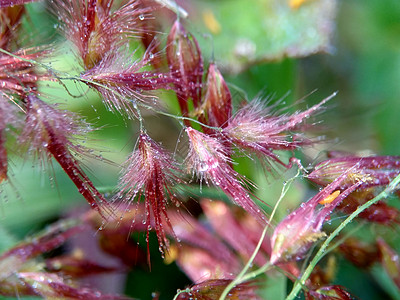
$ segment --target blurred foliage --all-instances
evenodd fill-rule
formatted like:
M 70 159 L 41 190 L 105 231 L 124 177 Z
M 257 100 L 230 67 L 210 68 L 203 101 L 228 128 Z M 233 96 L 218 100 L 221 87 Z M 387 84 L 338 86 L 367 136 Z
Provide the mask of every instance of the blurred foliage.
M 206 57 L 213 55 L 226 71 L 237 73 L 251 65 L 262 62 L 280 60 L 285 57 L 303 57 L 321 51 L 327 51 L 330 47 L 330 36 L 333 31 L 336 1 L 326 0 L 311 1 L 285 0 L 255 0 L 250 2 L 237 0 L 229 1 L 193 1 L 194 7 L 189 8 L 189 14 L 195 10 L 193 25 L 196 31 L 205 34 L 209 34 L 213 47 L 202 47 Z
M 400 0 L 372 1 L 353 0 L 339 1 L 323 0 L 304 0 L 298 7 L 290 6 L 290 0 L 222 0 L 218 1 L 192 1 L 187 9 L 192 33 L 197 37 L 206 59 L 213 59 L 231 74 L 226 77 L 238 105 L 243 97 L 243 90 L 248 100 L 260 95 L 280 99 L 290 92 L 283 100 L 292 106 L 289 110 L 313 104 L 335 91 L 340 93 L 329 103 L 329 111 L 320 117 L 330 143 L 323 144 L 305 152 L 306 164 L 315 162 L 324 150 L 364 151 L 381 154 L 400 155 L 400 136 L 397 128 L 400 116 Z M 43 227 L 45 223 L 65 214 L 73 206 L 86 204 L 70 181 L 56 164 L 49 170 L 52 185 L 41 168 L 31 168 L 31 162 L 18 159 L 17 153 L 13 153 L 11 183 L 2 194 L 0 230 L 0 250 L 4 250 L 26 235 Z M 94 93 L 83 90 L 72 81 L 67 85 L 72 94 L 84 94 L 83 98 L 71 99 L 64 89 L 56 84 L 41 87 L 44 93 L 54 95 L 70 109 L 80 112 L 101 129 L 94 133 L 96 146 L 106 158 L 121 164 L 134 146 L 137 134 L 135 124 L 107 111 Z M 151 291 L 166 291 L 159 299 L 170 299 L 176 289 L 184 287 L 185 276 L 174 266 L 166 266 L 156 252 L 152 254 L 154 265 L 151 275 L 144 268 L 131 271 L 128 277 L 126 292 L 141 299 L 151 299 Z M 382 271 L 374 270 L 375 281 L 370 274 L 353 267 L 347 262 L 339 262 L 337 284 L 345 285 L 350 292 L 361 299 L 398 299 L 398 291 L 385 279 Z M 58 39 L 53 18 L 48 15 L 45 2 L 28 4 L 29 17 L 25 22 L 28 39 L 36 44 L 44 37 L 44 42 L 54 42 Z M 279 196 L 283 181 L 271 177 L 266 181 L 262 170 L 252 162 L 246 164 L 244 172 L 260 186 L 257 196 L 271 206 Z M 87 161 L 87 166 L 99 187 L 112 191 L 118 176 L 118 167 L 104 162 Z M 145 120 L 156 140 L 165 140 L 173 150 L 177 128 L 168 118 L 147 115 Z M 281 218 L 308 193 L 300 181 L 291 190 L 277 217 Z M 400 241 L 394 228 L 364 228 L 362 233 L 372 239 L 377 234 L 388 237 L 393 247 L 400 251 Z M 75 58 L 68 48 L 60 47 L 53 68 L 70 71 Z M 286 287 L 286 277 L 270 284 L 277 289 L 276 296 Z M 299 104 L 295 101 L 315 90 L 319 89 Z M 303 58 L 293 58 L 307 56 L 321 50 L 325 52 Z

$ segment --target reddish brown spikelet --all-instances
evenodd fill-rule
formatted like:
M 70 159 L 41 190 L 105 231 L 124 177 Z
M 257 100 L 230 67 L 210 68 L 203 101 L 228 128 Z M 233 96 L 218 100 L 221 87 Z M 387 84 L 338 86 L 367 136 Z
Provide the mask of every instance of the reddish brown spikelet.
M 171 189 L 179 180 L 174 173 L 180 170 L 172 157 L 146 134 L 142 133 L 139 137 L 138 144 L 138 149 L 134 151 L 127 161 L 125 169 L 120 179 L 119 186 L 120 192 L 114 197 L 115 201 L 122 199 L 124 204 L 129 205 L 137 196 L 139 200 L 144 195 L 145 207 L 145 219 L 143 220 L 147 225 L 147 241 L 153 225 L 156 232 L 159 244 L 159 249 L 162 254 L 168 251 L 169 243 L 164 226 L 172 228 L 167 212 L 168 203 L 171 202 L 177 206 L 181 204 Z
M 122 233 L 117 230 L 108 230 L 101 233 L 99 241 L 99 245 L 103 251 L 109 255 L 113 256 L 122 262 L 126 266 L 130 268 L 139 265 L 145 265 L 149 258 L 135 240 L 126 238 L 134 231 L 132 230 L 127 233 Z M 143 232 L 147 229 L 145 229 L 140 232 Z M 132 219 L 129 221 L 132 222 Z
M 44 264 L 54 266 L 46 259 L 44 263 L 34 260 L 38 256 L 55 249 L 63 244 L 73 236 L 83 231 L 86 227 L 80 219 L 66 219 L 58 222 L 45 229 L 40 233 L 18 244 L 4 253 L 0 257 L 0 295 L 5 296 L 15 296 L 16 294 L 20 296 L 35 295 L 55 299 L 126 299 L 122 297 L 111 295 L 103 295 L 98 291 L 85 288 L 80 288 L 72 281 L 61 276 L 69 270 L 69 274 L 78 275 L 80 266 L 82 269 L 82 259 L 78 265 L 74 260 L 63 260 L 64 263 L 71 264 L 60 270 L 60 261 L 58 261 L 58 270 L 59 274 L 52 274 L 44 270 Z M 98 272 L 108 270 L 97 265 L 86 263 L 86 267 L 85 274 Z
M 89 126 L 83 122 L 79 122 L 78 116 L 68 111 L 58 110 L 42 101 L 34 95 L 31 94 L 27 96 L 27 108 L 25 124 L 24 128 L 19 138 L 20 142 L 28 146 L 30 152 L 34 152 L 41 162 L 48 160 L 52 156 L 60 165 L 76 186 L 78 190 L 87 201 L 93 209 L 97 210 L 105 219 L 107 215 L 112 215 L 112 211 L 103 195 L 96 189 L 91 181 L 83 171 L 78 162 L 72 155 L 73 152 L 79 155 L 83 155 L 87 154 L 82 146 L 73 144 L 72 140 L 78 135 L 86 134 L 89 130 Z
M 388 205 L 384 202 L 381 201 L 370 206 L 360 213 L 357 217 L 367 220 L 367 221 L 389 226 L 395 223 L 399 223 L 399 219 L 400 213 L 396 208 Z M 374 188 L 367 188 L 360 191 L 355 191 L 341 203 L 338 207 L 341 211 L 347 214 L 351 214 L 353 212 L 361 205 L 374 198 L 375 196 L 375 192 Z
M 178 100 L 183 116 L 187 116 L 188 112 L 188 106 L 187 101 L 191 98 L 196 109 L 200 105 L 203 70 L 203 62 L 199 46 L 195 38 L 189 33 L 188 34 L 182 24 L 177 20 L 172 27 L 167 39 L 166 54 L 169 67 L 172 74 L 179 82 L 175 85 Z
M 325 260 L 325 265 L 320 264 L 316 265 L 311 273 L 309 278 L 306 282 L 306 286 L 311 290 L 319 289 L 321 287 L 329 284 L 335 279 L 337 268 L 337 263 L 336 256 L 330 253 Z
M 18 32 L 21 22 L 22 17 L 25 13 L 25 9 L 23 5 L 16 5 L 11 7 L 0 8 L 0 48 L 7 49 L 5 50 L 10 50 L 10 47 Z
M 229 264 L 226 259 L 219 259 L 207 250 L 184 243 L 180 245 L 172 245 L 170 253 L 171 257 L 167 257 L 168 260 L 176 259 L 176 263 L 185 275 L 194 282 L 201 282 L 208 279 L 225 278 L 231 278 L 232 274 L 239 271 L 237 260 L 233 266 Z M 223 244 L 220 240 L 219 244 Z M 176 252 L 175 257 L 173 257 Z
M 337 157 L 326 160 L 316 165 L 315 169 L 308 175 L 308 179 L 320 185 L 324 186 L 330 183 L 344 171 L 357 165 L 357 168 L 353 168 L 354 172 L 350 173 L 345 183 L 347 185 L 351 185 L 356 181 L 361 179 L 363 183 L 361 187 L 364 189 L 372 187 L 388 185 L 400 172 L 400 157 L 396 156 L 372 156 L 368 157 L 350 156 L 345 156 L 341 157 Z
M 155 54 L 146 53 L 142 60 L 132 61 L 132 58 L 122 51 L 115 53 L 111 53 L 105 56 L 101 62 L 96 66 L 87 71 L 81 75 L 82 79 L 94 82 L 89 84 L 101 93 L 104 99 L 105 104 L 109 109 L 113 109 L 121 113 L 126 112 L 131 115 L 134 114 L 132 102 L 137 101 L 143 102 L 148 105 L 152 105 L 155 98 L 151 95 L 145 95 L 143 91 L 152 91 L 162 89 L 172 89 L 173 85 L 177 80 L 168 73 L 164 73 L 153 71 L 143 71 L 142 69 L 148 65 L 150 56 Z
M 310 248 L 312 244 L 326 234 L 321 230 L 323 225 L 327 218 L 342 200 L 346 198 L 351 193 L 357 189 L 362 183 L 360 180 L 345 189 L 336 197 L 331 201 L 319 209 L 317 208 L 320 202 L 331 195 L 336 190 L 340 189 L 342 184 L 344 183 L 348 175 L 352 170 L 348 170 L 321 191 L 290 214 L 277 225 L 271 238 L 272 246 L 271 263 L 275 264 L 303 258 L 305 254 Z
M 202 133 L 192 128 L 185 128 L 189 138 L 189 152 L 186 161 L 189 170 L 208 185 L 211 184 L 219 188 L 233 201 L 258 219 L 263 225 L 267 222 L 264 212 L 255 204 L 248 191 L 243 187 L 240 175 L 230 165 L 231 161 L 227 154 L 226 148 L 223 143 L 219 141 L 216 137 Z
M 225 127 L 232 114 L 232 99 L 231 94 L 227 85 L 222 75 L 215 64 L 211 63 L 208 68 L 206 90 L 201 107 L 200 106 L 201 112 L 200 113 L 206 114 L 206 119 L 205 123 L 210 126 L 215 127 Z
M 340 243 L 339 249 L 346 259 L 348 260 L 356 266 L 360 268 L 367 268 L 376 262 L 379 258 L 379 253 L 376 245 L 369 244 L 355 238 L 347 238 L 341 245 Z
M 210 107 L 208 109 L 208 119 L 209 125 L 217 127 L 224 127 L 230 118 L 232 114 L 232 97 L 228 87 L 222 75 L 217 68 L 215 64 L 210 64 L 208 71 L 207 82 L 207 91 L 205 95 L 206 101 L 210 103 Z
M 46 55 L 47 52 L 31 48 L 33 49 L 25 49 L 14 52 L 15 55 L 22 58 L 21 59 L 4 54 L 0 52 L 0 92 L 12 94 L 16 94 L 23 97 L 29 93 L 35 93 L 37 89 L 37 81 L 42 77 L 35 72 L 33 64 L 22 59 L 35 60 Z
M 14 274 L 30 260 L 44 253 L 52 250 L 58 247 L 72 236 L 82 231 L 84 227 L 75 221 L 71 220 L 63 220 L 53 225 L 41 233 L 26 241 L 20 243 L 3 253 L 0 257 L 0 263 L 2 272 L 0 274 L 0 286 L 13 274 Z M 2 291 L 0 287 L 0 294 Z
M 176 259 L 178 265 L 193 282 L 200 282 L 207 279 L 224 278 L 230 278 L 231 274 L 238 272 L 241 268 L 238 260 L 231 248 L 218 238 L 204 225 L 188 214 L 171 212 L 170 215 L 173 228 L 177 238 L 180 240 L 180 245 L 176 247 Z M 170 258 L 175 258 L 173 255 L 173 250 Z
M 226 204 L 219 201 L 212 201 L 204 198 L 201 203 L 207 218 L 210 223 L 202 224 L 192 217 L 188 215 L 184 214 L 179 215 L 175 212 L 171 212 L 171 222 L 177 237 L 181 240 L 179 247 L 173 247 L 167 260 L 170 261 L 174 259 L 186 275 L 194 282 L 198 283 L 210 279 L 231 279 L 233 274 L 237 274 L 241 269 L 241 263 L 248 260 L 260 238 L 263 228 L 252 215 L 248 214 L 242 209 L 238 207 L 230 207 Z M 269 239 L 265 239 L 262 245 L 256 261 L 257 264 L 264 264 L 271 251 Z M 300 271 L 294 263 L 280 266 L 286 272 L 296 278 L 300 275 Z M 216 232 L 221 238 L 215 237 Z
M 351 300 L 355 299 L 351 294 L 344 289 L 344 287 L 337 285 L 328 285 L 330 286 L 325 286 L 316 290 L 309 290 L 309 291 L 305 293 L 305 296 L 306 300 Z
M 139 0 L 139 6 L 145 8 L 151 6 L 152 12 L 152 17 L 144 18 L 140 23 L 141 28 L 140 35 L 140 39 L 142 44 L 146 50 L 149 54 L 150 62 L 155 69 L 159 69 L 165 67 L 167 64 L 165 53 L 165 51 L 163 55 L 158 55 L 162 47 L 158 36 L 160 32 L 163 32 L 164 25 L 166 20 L 170 20 L 175 18 L 175 14 L 164 6 L 163 3 L 152 0 Z
M 179 300 L 187 300 L 192 299 L 205 300 L 218 299 L 226 287 L 232 280 L 226 279 L 215 279 L 213 280 L 208 280 L 201 283 L 195 285 L 185 292 L 180 294 L 177 298 Z M 232 289 L 226 299 L 237 300 L 253 300 L 262 299 L 257 295 L 256 291 L 257 285 L 253 282 L 249 282 L 247 283 L 243 283 L 236 286 Z
M 220 201 L 202 201 L 201 204 L 205 214 L 215 230 L 217 234 L 221 236 L 233 249 L 239 253 L 241 257 L 248 259 L 250 258 L 256 246 L 261 235 L 262 229 L 259 232 L 257 240 L 251 240 L 251 231 L 242 226 L 244 225 L 240 221 L 232 212 L 226 204 Z M 254 260 L 255 264 L 261 266 L 267 263 L 269 254 L 262 251 L 269 248 L 268 245 L 263 244 L 262 250 L 258 252 L 258 253 Z M 261 227 L 257 222 L 254 226 Z
M 343 187 L 349 186 L 357 181 L 361 182 L 359 191 L 353 192 L 346 200 L 342 202 L 338 208 L 346 213 L 352 213 L 361 205 L 375 197 L 376 187 L 388 185 L 400 172 L 400 157 L 396 156 L 380 156 L 362 157 L 350 155 L 344 156 L 333 155 L 334 157 L 317 164 L 315 168 L 307 177 L 312 181 L 320 185 L 325 186 L 334 180 L 344 170 L 351 168 L 354 170 L 348 176 L 343 185 Z M 372 222 L 388 225 L 399 221 L 399 212 L 396 208 L 389 206 L 383 202 L 379 202 L 369 207 L 357 216 Z
M 394 207 L 392 207 L 383 202 L 379 202 L 373 205 L 372 205 L 366 209 L 358 215 L 359 218 L 366 219 L 367 221 L 376 223 L 389 226 L 393 225 L 394 223 L 398 223 L 400 222 L 399 218 L 400 214 L 399 210 Z
M 383 266 L 390 278 L 391 278 L 398 288 L 400 288 L 400 261 L 398 253 L 395 252 L 382 238 L 378 238 L 377 243 L 380 252 L 380 256 L 381 262 Z
M 333 94 L 316 105 L 302 112 L 299 112 L 292 115 L 282 115 L 276 116 L 266 109 L 258 101 L 253 101 L 242 108 L 228 121 L 228 125 L 222 131 L 223 135 L 230 141 L 238 147 L 251 152 L 259 156 L 268 158 L 286 167 L 290 167 L 279 159 L 278 155 L 273 152 L 275 150 L 293 150 L 303 146 L 312 144 L 312 141 L 301 135 L 302 131 L 300 125 L 311 115 L 322 109 L 323 104 L 330 100 L 335 94 Z M 295 134 L 292 132 L 300 132 Z
M 126 1 L 123 6 L 114 7 L 114 0 L 104 0 L 106 1 L 94 0 L 83 1 L 77 0 L 53 0 L 53 11 L 64 24 L 64 33 L 67 39 L 71 40 L 76 47 L 86 70 L 91 68 L 98 64 L 111 49 L 116 49 L 127 41 L 125 38 L 135 36 L 140 28 L 138 24 L 142 19 L 146 18 L 149 12 L 149 8 L 139 7 L 138 1 L 134 0 Z
M 16 294 L 16 291 L 18 291 L 18 295 L 33 296 L 37 295 L 32 287 L 22 282 L 17 279 L 14 279 L 11 283 L 10 281 L 12 280 L 5 281 L 1 281 L 0 290 L 0 295 L 4 297 L 11 297 L 15 298 Z
M 116 271 L 116 268 L 112 267 L 107 267 L 99 264 L 95 262 L 84 258 L 77 255 L 65 255 L 52 258 L 46 259 L 46 269 L 48 272 L 55 273 L 68 276 L 75 278 L 94 275 L 99 274 L 107 273 Z
M 0 3 L 0 8 L 9 7 L 11 7 L 24 4 L 26 3 L 38 1 L 39 0 L 1 0 Z
M 127 238 L 134 232 L 144 232 L 148 229 L 148 225 L 141 222 L 132 221 L 135 220 L 146 220 L 145 207 L 145 203 L 136 203 L 135 205 L 131 204 L 127 206 L 119 205 L 113 213 L 122 217 L 110 220 L 104 228 L 98 233 L 99 237 L 99 245 L 104 252 L 117 258 L 127 266 L 131 267 L 139 264 L 146 265 L 146 254 L 136 240 Z M 93 229 L 96 230 L 105 222 L 93 210 L 87 213 L 87 217 Z M 155 228 L 153 220 L 151 226 Z M 119 200 L 119 197 L 115 197 Z
M 31 287 L 35 294 L 43 297 L 47 299 L 49 298 L 54 299 L 116 299 L 129 299 L 126 297 L 106 294 L 102 294 L 101 292 L 87 288 L 79 287 L 75 287 L 73 283 L 67 280 L 56 274 L 51 274 L 43 272 L 21 272 L 17 274 L 19 280 L 20 280 Z
M 54 224 L 36 236 L 31 240 L 26 241 L 21 243 L 9 250 L 5 252 L 0 256 L 0 260 L 3 260 L 11 256 L 16 256 L 20 261 L 24 262 L 39 255 L 54 249 L 61 245 L 68 239 L 72 236 L 82 231 L 84 227 L 76 222 L 71 220 L 67 221 L 64 220 Z
M 128 238 L 132 232 L 145 232 L 149 226 L 147 226 L 141 222 L 132 222 L 133 219 L 145 219 L 145 208 L 144 203 L 141 203 L 135 207 L 131 204 L 129 208 L 119 206 L 114 213 L 115 215 L 119 215 L 123 214 L 122 218 L 110 220 L 104 228 L 96 234 L 99 235 L 99 246 L 104 252 L 117 258 L 128 267 L 131 267 L 140 264 L 146 265 L 146 254 L 134 239 L 130 239 Z M 93 211 L 89 211 L 86 217 L 94 230 L 96 230 L 103 225 L 104 221 L 100 216 Z

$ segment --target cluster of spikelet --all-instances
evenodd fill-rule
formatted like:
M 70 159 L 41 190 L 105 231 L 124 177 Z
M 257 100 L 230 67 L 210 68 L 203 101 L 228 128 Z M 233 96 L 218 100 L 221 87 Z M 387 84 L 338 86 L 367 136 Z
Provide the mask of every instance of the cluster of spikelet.
M 15 136 L 15 146 L 22 155 L 29 154 L 34 156 L 39 164 L 47 163 L 54 159 L 62 168 L 94 211 L 100 214 L 102 221 L 117 222 L 124 228 L 147 232 L 147 242 L 151 230 L 156 232 L 160 250 L 163 255 L 179 251 L 177 262 L 193 281 L 197 284 L 185 293 L 181 293 L 177 299 L 216 299 L 242 267 L 235 255 L 240 254 L 242 258 L 250 257 L 264 228 L 268 223 L 268 218 L 251 192 L 253 185 L 235 170 L 235 155 L 253 157 L 265 162 L 264 166 L 279 165 L 286 169 L 301 163 L 293 155 L 294 151 L 316 142 L 304 133 L 312 124 L 305 125 L 308 118 L 323 109 L 324 105 L 333 95 L 308 109 L 290 114 L 277 114 L 256 100 L 246 103 L 234 112 L 230 90 L 216 64 L 212 61 L 206 68 L 197 40 L 186 29 L 179 19 L 172 22 L 165 42 L 158 36 L 161 26 L 153 16 L 153 12 L 162 8 L 158 2 L 134 0 L 119 1 L 107 0 L 53 0 L 49 2 L 50 10 L 60 21 L 62 34 L 73 45 L 76 56 L 83 70 L 76 80 L 97 91 L 108 108 L 140 123 L 140 131 L 136 146 L 123 167 L 120 180 L 114 196 L 109 200 L 97 189 L 81 166 L 80 159 L 93 154 L 79 142 L 93 128 L 78 115 L 47 102 L 37 86 L 40 81 L 60 81 L 54 72 L 38 63 L 42 58 L 52 58 L 50 47 L 20 48 L 18 44 L 20 27 L 25 11 L 22 1 L 1 1 L 0 45 L 2 49 L 0 56 L 0 182 L 7 182 L 9 176 L 6 139 Z M 335 209 L 348 214 L 374 196 L 379 188 L 386 185 L 399 174 L 400 157 L 360 157 L 348 154 L 331 153 L 331 157 L 318 165 L 305 177 L 322 187 L 321 191 L 290 214 L 276 226 L 271 237 L 264 240 L 255 261 L 259 266 L 268 262 L 285 270 L 289 278 L 294 279 L 301 273 L 296 261 L 303 258 L 314 243 L 327 235 L 321 228 Z M 187 137 L 186 157 L 180 159 L 151 138 L 146 131 L 141 114 L 141 107 L 158 107 L 152 91 L 169 90 L 174 92 L 182 115 L 178 116 Z M 11 293 L 17 285 L 21 294 L 37 294 L 47 297 L 88 297 L 105 299 L 114 297 L 68 286 L 59 275 L 34 272 L 18 272 L 18 281 L 7 281 L 7 277 L 0 273 L 1 294 Z M 222 239 L 216 239 L 209 230 L 188 214 L 180 211 L 181 217 L 177 216 L 177 208 L 186 200 L 181 198 L 174 188 L 194 182 L 215 187 L 246 212 L 240 214 L 222 202 L 201 201 L 201 207 Z M 4 266 L 19 262 L 12 267 L 15 272 L 31 259 L 58 246 L 88 221 L 96 225 L 96 217 L 91 214 L 76 224 L 68 224 L 44 234 L 34 242 L 22 244 L 0 256 Z M 359 216 L 373 222 L 388 224 L 398 221 L 398 210 L 378 202 Z M 318 285 L 311 281 L 307 285 L 309 299 L 328 299 L 321 296 L 330 293 L 338 299 L 349 299 L 349 294 L 340 287 L 326 284 Z M 230 294 L 235 299 L 257 299 L 254 284 L 238 285 Z M 135 59 L 127 44 L 132 40 L 139 40 L 145 50 L 142 59 Z M 174 238 L 182 243 L 178 251 L 168 238 Z M 203 269 L 193 265 L 194 260 L 203 260 Z M 285 160 L 278 155 L 286 150 L 290 158 Z M 379 248 L 389 251 L 382 240 Z M 131 222 L 140 217 L 142 222 Z M 28 255 L 22 255 L 22 248 Z M 157 102 L 163 101 L 160 95 Z

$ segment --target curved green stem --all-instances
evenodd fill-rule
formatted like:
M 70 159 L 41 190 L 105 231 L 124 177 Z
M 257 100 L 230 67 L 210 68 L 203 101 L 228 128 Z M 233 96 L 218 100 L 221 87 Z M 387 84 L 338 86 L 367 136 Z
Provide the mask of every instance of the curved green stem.
M 254 271 L 247 274 L 246 273 L 252 265 L 254 260 L 260 249 L 272 220 L 281 201 L 284 197 L 289 189 L 291 184 L 300 174 L 300 170 L 298 170 L 296 175 L 283 184 L 281 194 L 278 200 L 275 205 L 268 222 L 263 231 L 260 237 L 257 245 L 252 254 L 250 258 L 244 267 L 241 271 L 231 283 L 227 285 L 227 286 L 221 295 L 219 299 L 224 300 L 229 293 L 236 285 L 246 281 L 246 280 L 251 279 L 265 272 L 270 266 L 269 262 L 262 267 Z
M 354 219 L 363 211 L 372 205 L 385 198 L 389 196 L 390 194 L 396 187 L 400 182 L 400 175 L 396 176 L 392 182 L 387 186 L 385 190 L 372 199 L 360 206 L 339 225 L 329 236 L 324 242 L 308 266 L 299 280 L 295 282 L 293 289 L 287 297 L 286 300 L 293 300 L 297 295 L 305 284 L 306 281 L 309 277 L 317 264 L 325 254 L 326 250 L 333 239 Z
M 183 293 L 190 293 L 190 288 L 188 288 L 184 290 L 178 290 L 176 294 L 173 299 L 174 300 L 178 299 L 179 295 Z

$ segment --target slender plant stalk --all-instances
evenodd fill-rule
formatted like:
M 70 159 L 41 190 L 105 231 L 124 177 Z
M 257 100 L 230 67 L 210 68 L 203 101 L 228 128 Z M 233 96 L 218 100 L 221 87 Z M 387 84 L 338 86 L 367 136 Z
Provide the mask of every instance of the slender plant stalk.
M 188 288 L 184 290 L 178 290 L 176 294 L 173 299 L 174 300 L 178 299 L 179 295 L 183 293 L 190 293 L 191 289 L 190 291 L 190 288 Z
M 287 296 L 286 300 L 292 300 L 296 298 L 301 289 L 305 284 L 306 281 L 309 277 L 317 264 L 325 254 L 326 250 L 333 239 L 354 219 L 363 211 L 372 205 L 385 198 L 389 196 L 390 194 L 396 187 L 400 182 L 400 175 L 399 175 L 393 179 L 393 180 L 383 191 L 374 198 L 360 206 L 339 225 L 329 236 L 324 242 L 312 260 L 299 280 L 296 281 L 292 290 L 288 296 Z
M 300 175 L 300 170 L 298 170 L 296 175 L 283 184 L 281 194 L 278 200 L 275 205 L 270 217 L 268 223 L 265 227 L 261 235 L 257 245 L 252 254 L 252 255 L 242 270 L 231 283 L 227 285 L 227 286 L 221 295 L 219 300 L 224 300 L 229 293 L 236 285 L 246 281 L 247 280 L 255 277 L 263 273 L 270 267 L 270 263 L 268 263 L 259 269 L 249 273 L 246 276 L 246 273 L 252 265 L 254 260 L 260 249 L 272 220 L 281 201 L 283 199 L 290 187 L 292 182 Z

